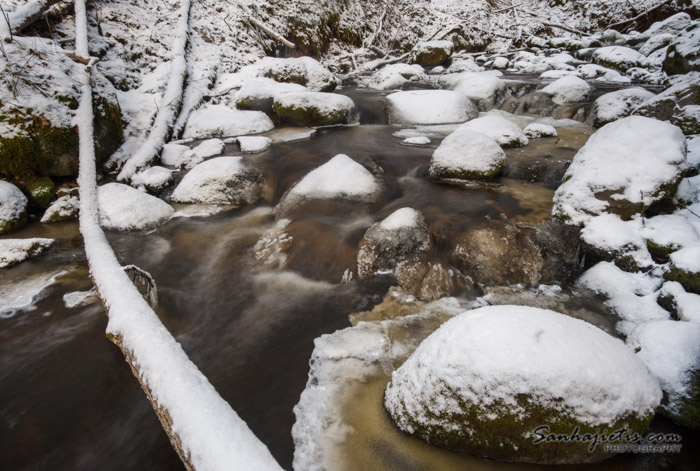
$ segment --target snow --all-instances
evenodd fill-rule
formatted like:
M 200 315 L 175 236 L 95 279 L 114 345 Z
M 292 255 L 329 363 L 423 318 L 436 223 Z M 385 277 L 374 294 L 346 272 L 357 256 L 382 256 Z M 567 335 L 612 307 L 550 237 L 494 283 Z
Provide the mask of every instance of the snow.
M 183 137 L 201 139 L 213 137 L 226 137 L 261 133 L 273 129 L 274 125 L 268 116 L 259 111 L 243 111 L 232 109 L 224 105 L 211 105 L 207 104 L 191 113 L 183 133 Z
M 646 239 L 651 241 L 660 246 L 678 249 L 684 247 L 693 245 L 700 242 L 700 235 L 687 218 L 679 214 L 662 214 L 644 220 L 644 224 L 640 231 L 641 235 Z
M 162 164 L 169 166 L 179 167 L 181 162 L 184 162 L 183 158 L 185 153 L 189 152 L 191 150 L 188 146 L 180 144 L 173 143 L 169 143 L 164 145 L 162 150 L 160 159 Z
M 18 219 L 26 210 L 28 201 L 19 188 L 12 184 L 3 180 L 0 180 L 0 225 Z
M 641 87 L 632 87 L 604 94 L 598 98 L 594 103 L 592 112 L 594 124 L 600 123 L 599 125 L 614 121 L 623 117 L 630 115 L 633 110 L 646 101 L 655 96 L 653 93 Z
M 450 56 L 454 47 L 453 41 L 441 40 L 432 40 L 430 41 L 423 41 L 416 44 L 413 50 L 413 54 L 417 55 L 424 53 L 428 53 L 435 49 L 442 49 L 446 51 Z
M 411 137 L 405 138 L 402 142 L 402 144 L 406 145 L 415 146 L 422 146 L 429 145 L 431 142 L 430 138 L 429 138 L 425 136 L 414 136 L 416 137 Z
M 506 69 L 508 66 L 510 62 L 508 58 L 504 57 L 496 57 L 493 62 L 492 67 L 495 69 Z
M 665 33 L 652 36 L 640 47 L 639 52 L 644 55 L 648 56 L 655 51 L 664 47 L 668 45 L 675 36 L 671 34 Z
M 437 124 L 461 123 L 478 116 L 478 111 L 475 105 L 464 95 L 458 92 L 447 90 L 419 90 L 396 92 L 387 96 L 386 100 L 389 106 L 389 119 L 392 124 L 424 124 L 428 125 Z
M 134 175 L 131 179 L 131 184 L 140 189 L 143 188 L 153 191 L 159 191 L 173 182 L 172 171 L 163 167 L 157 166 L 153 166 L 139 172 Z
M 431 159 L 429 173 L 435 178 L 445 175 L 449 176 L 454 173 L 468 172 L 489 173 L 504 165 L 506 159 L 506 155 L 499 145 L 491 138 L 483 134 L 460 127 L 444 139 L 440 145 L 434 152 Z
M 78 197 L 69 195 L 65 195 L 60 197 L 49 206 L 44 213 L 40 221 L 41 223 L 46 223 L 74 218 L 76 218 L 80 207 L 80 202 Z
M 346 122 L 350 122 L 355 110 L 355 105 L 351 98 L 346 96 L 332 93 L 314 92 L 291 92 L 279 95 L 275 99 L 275 107 L 279 106 L 285 108 L 296 108 L 314 110 L 310 113 L 322 115 L 331 115 L 341 113 L 345 116 Z
M 623 84 L 631 83 L 631 78 L 623 75 L 618 71 L 595 64 L 583 64 L 579 66 L 574 74 L 584 79 L 593 79 L 599 82 L 607 82 Z
M 272 141 L 269 137 L 261 136 L 242 136 L 237 139 L 242 153 L 259 153 L 264 151 L 268 149 L 271 145 Z
M 455 74 L 465 72 L 480 72 L 484 70 L 484 68 L 476 64 L 476 63 L 471 57 L 465 58 L 457 58 L 453 57 L 450 66 L 445 70 L 446 74 Z
M 168 154 L 164 159 L 161 155 L 161 160 L 164 164 L 184 168 L 190 169 L 208 158 L 219 155 L 224 151 L 225 145 L 223 140 L 217 138 L 213 138 L 202 141 L 195 147 L 191 149 L 186 146 L 181 146 L 175 147 L 174 143 L 167 146 L 173 146 L 168 150 Z
M 496 115 L 485 115 L 463 124 L 460 129 L 472 131 L 481 133 L 493 139 L 500 145 L 504 147 L 514 147 L 527 145 L 529 141 L 520 127 L 503 117 Z
M 554 104 L 562 105 L 586 101 L 591 92 L 591 88 L 586 81 L 574 75 L 567 75 L 553 82 L 539 91 L 552 96 Z
M 28 239 L 0 239 L 0 268 L 4 268 L 21 262 L 33 256 L 40 254 L 50 247 L 54 243 L 54 239 L 40 238 L 30 238 Z
M 416 227 L 421 225 L 424 219 L 421 213 L 415 209 L 406 207 L 396 210 L 380 222 L 378 227 L 383 230 L 388 231 L 393 231 L 407 227 Z
M 645 56 L 630 48 L 622 46 L 605 46 L 597 49 L 593 54 L 592 58 L 594 62 L 612 66 L 625 70 L 634 67 L 640 67 L 645 62 Z
M 455 91 L 463 94 L 472 100 L 481 111 L 486 111 L 498 105 L 500 100 L 504 97 L 507 87 L 505 82 L 490 72 L 465 72 L 458 74 L 445 76 L 441 78 L 441 82 L 447 85 L 447 87 Z
M 171 197 L 172 201 L 182 203 L 211 204 L 231 204 L 238 205 L 251 204 L 259 199 L 262 189 L 262 174 L 260 170 L 241 157 L 227 157 L 213 158 L 197 165 L 186 175 L 172 193 Z
M 391 381 L 385 391 L 385 406 L 400 428 L 412 432 L 406 416 L 423 425 L 440 425 L 453 414 L 463 414 L 460 403 L 488 408 L 495 402 L 516 414 L 524 411 L 517 400 L 524 395 L 532 402 L 544 407 L 571 413 L 575 420 L 594 425 L 612 423 L 632 413 L 643 415 L 651 414 L 662 399 L 659 384 L 649 373 L 643 362 L 619 340 L 588 323 L 553 311 L 521 306 L 488 306 L 463 313 L 447 321 L 424 341 L 401 367 L 393 373 Z
M 661 408 L 666 408 L 673 412 L 678 412 L 679 400 L 689 397 L 690 389 L 691 372 L 700 366 L 700 324 L 688 322 L 666 320 L 646 323 L 636 328 L 630 335 L 627 342 L 632 349 L 640 348 L 638 356 L 647 366 L 652 374 L 657 378 L 662 388 L 668 395 L 668 404 L 664 404 Z
M 677 13 L 661 21 L 653 23 L 649 28 L 638 36 L 638 39 L 643 39 L 650 38 L 656 35 L 665 34 L 677 34 L 691 24 L 691 17 L 686 13 Z
M 305 81 L 305 85 L 308 90 L 315 91 L 325 91 L 334 87 L 337 81 L 331 72 L 316 60 L 310 57 L 284 58 L 263 57 L 260 61 L 244 70 L 244 74 L 251 72 L 259 77 L 280 78 L 285 77 L 289 78 L 298 77 Z M 292 80 L 279 80 L 286 82 Z
M 95 302 L 100 298 L 95 288 L 91 289 L 86 291 L 79 291 L 71 292 L 64 294 L 63 299 L 66 308 L 70 309 L 88 304 Z
M 66 273 L 64 270 L 52 270 L 26 277 L 14 277 L 0 284 L 0 319 L 13 317 L 18 311 L 27 311 L 35 309 L 35 303 L 44 297 L 45 289 L 54 284 L 57 278 Z
M 597 131 L 577 153 L 565 174 L 564 181 L 557 190 L 554 197 L 554 213 L 569 219 L 572 224 L 580 224 L 607 209 L 609 203 L 594 196 L 602 191 L 613 191 L 612 200 L 624 200 L 633 204 L 648 205 L 662 197 L 658 192 L 660 187 L 679 178 L 685 162 L 685 139 L 679 128 L 668 123 L 644 117 L 631 116 L 606 125 Z
M 273 143 L 277 143 L 290 142 L 300 140 L 309 139 L 317 133 L 317 130 L 313 128 L 303 127 L 286 127 L 282 128 L 278 128 L 268 133 L 267 136 L 271 139 Z
M 700 240 L 698 240 L 699 245 L 687 246 L 671 254 L 670 257 L 673 266 L 684 271 L 692 273 L 700 274 Z
M 643 223 L 640 217 L 635 217 L 629 221 L 624 221 L 614 214 L 603 213 L 590 219 L 581 231 L 581 240 L 608 253 L 623 254 L 632 258 L 639 267 L 648 267 L 654 264 L 646 248 L 646 242 L 642 236 Z
M 670 45 L 675 48 L 677 54 L 688 58 L 688 65 L 691 70 L 697 70 L 700 65 L 700 59 L 698 56 L 698 44 L 700 44 L 700 27 L 696 21 L 693 27 L 688 28 L 676 35 L 675 36 Z
M 416 80 L 427 81 L 428 77 L 421 66 L 416 64 L 412 65 L 401 63 L 387 65 L 374 74 L 369 84 L 370 88 L 381 90 L 387 90 L 399 88 L 405 83 L 410 80 Z
M 301 85 L 293 83 L 281 83 L 265 77 L 254 77 L 244 81 L 240 89 L 235 95 L 235 100 L 238 104 L 243 101 L 250 103 L 250 107 L 257 110 L 264 111 L 271 109 L 272 101 L 281 94 L 288 92 L 298 92 L 305 91 L 308 89 Z
M 174 211 L 172 207 L 158 198 L 124 184 L 114 183 L 108 183 L 99 187 L 97 193 L 100 215 L 100 223 L 103 228 L 110 230 L 128 231 L 133 230 L 148 230 L 160 226 L 170 219 Z
M 381 182 L 363 166 L 344 154 L 338 154 L 324 164 L 308 173 L 295 185 L 289 190 L 280 203 L 282 207 L 295 203 L 300 200 L 317 199 L 343 199 L 361 202 L 371 202 L 375 200 L 382 188 Z
M 536 122 L 527 125 L 523 130 L 525 135 L 530 139 L 546 137 L 557 137 L 558 135 L 556 129 L 552 126 L 545 124 Z
M 687 293 L 681 284 L 677 282 L 665 282 L 660 291 L 660 297 L 672 297 L 679 319 L 684 321 L 700 323 L 700 309 L 697 308 L 700 306 L 700 295 L 692 293 Z

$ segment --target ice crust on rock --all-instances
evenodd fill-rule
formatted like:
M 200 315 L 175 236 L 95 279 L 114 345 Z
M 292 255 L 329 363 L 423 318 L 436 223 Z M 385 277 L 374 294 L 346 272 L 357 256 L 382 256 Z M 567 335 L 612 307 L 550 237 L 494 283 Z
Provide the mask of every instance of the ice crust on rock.
M 477 107 L 473 104 L 471 100 L 461 93 L 449 90 L 419 90 L 415 91 L 403 91 L 390 94 L 386 98 L 389 108 L 389 118 L 392 124 L 422 124 L 427 125 L 440 124 L 461 123 L 477 117 L 478 113 Z
M 464 128 L 461 126 L 445 138 L 433 154 L 430 162 L 429 173 L 432 178 L 443 179 L 455 178 L 470 179 L 489 178 L 498 174 L 505 164 L 506 158 L 505 153 L 495 140 L 487 135 Z
M 485 115 L 463 124 L 460 128 L 463 129 L 481 133 L 493 139 L 500 145 L 504 147 L 515 147 L 527 145 L 529 141 L 521 128 L 517 125 L 502 116 L 494 115 Z
M 258 111 L 242 111 L 230 108 L 224 105 L 217 105 L 207 104 L 192 112 L 188 120 L 183 133 L 184 138 L 202 139 L 216 137 L 226 137 L 261 133 L 273 129 L 274 125 L 270 119 L 265 113 Z
M 225 204 L 240 205 L 251 204 L 257 201 L 261 196 L 263 179 L 262 171 L 241 157 L 217 157 L 201 163 L 188 172 L 173 192 L 171 196 L 172 201 L 182 203 L 207 204 Z
M 123 231 L 153 229 L 165 223 L 172 217 L 174 210 L 171 206 L 158 198 L 124 184 L 116 183 L 108 183 L 99 187 L 97 192 L 100 216 L 100 224 L 104 229 Z
M 685 139 L 680 129 L 668 123 L 649 118 L 631 116 L 606 125 L 597 131 L 578 152 L 565 173 L 564 182 L 555 192 L 553 214 L 574 224 L 584 224 L 590 217 L 612 209 L 610 205 L 638 205 L 640 211 L 642 204 L 649 205 L 665 196 L 663 187 L 678 182 L 684 168 L 686 148 Z M 607 192 L 612 194 L 605 199 L 595 197 Z

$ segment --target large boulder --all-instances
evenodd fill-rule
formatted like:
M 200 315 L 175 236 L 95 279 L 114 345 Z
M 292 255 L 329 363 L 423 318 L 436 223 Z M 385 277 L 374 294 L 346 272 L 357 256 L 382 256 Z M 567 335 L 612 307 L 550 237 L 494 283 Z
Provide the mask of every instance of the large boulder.
M 623 72 L 634 67 L 641 67 L 645 61 L 645 56 L 633 49 L 622 46 L 608 46 L 597 49 L 593 54 L 592 58 L 593 62 L 600 65 L 618 70 Z
M 465 312 L 446 322 L 423 342 L 401 367 L 393 373 L 391 381 L 385 389 L 384 404 L 397 427 L 432 444 L 453 450 L 502 460 L 551 464 L 595 462 L 611 455 L 602 445 L 591 448 L 591 441 L 557 440 L 546 439 L 550 434 L 559 435 L 609 433 L 624 428 L 633 433 L 644 434 L 661 399 L 661 389 L 642 361 L 620 341 L 587 322 L 544 309 L 507 305 L 486 307 Z
M 281 94 L 289 92 L 297 92 L 306 91 L 306 87 L 292 83 L 281 83 L 265 77 L 255 77 L 245 81 L 235 96 L 236 108 L 243 110 L 254 110 L 269 113 L 273 112 L 273 102 L 275 98 Z
M 477 106 L 480 111 L 486 111 L 498 107 L 506 96 L 507 90 L 506 82 L 490 72 L 465 72 L 463 73 L 445 76 L 440 81 L 448 88 L 463 94 L 472 100 Z
M 80 205 L 79 197 L 68 194 L 60 197 L 49 206 L 44 213 L 41 219 L 41 223 L 51 223 L 74 219 L 78 217 Z
M 293 83 L 304 86 L 312 91 L 326 92 L 330 92 L 334 90 L 338 83 L 334 75 L 325 67 L 313 58 L 304 56 L 297 58 L 281 58 L 265 57 L 258 63 L 253 66 L 257 69 L 257 75 L 272 79 L 278 82 Z
M 455 91 L 445 90 L 417 90 L 415 91 L 403 91 L 390 94 L 386 98 L 391 124 L 422 124 L 426 125 L 460 123 L 478 117 L 478 108 L 464 95 Z
M 591 92 L 591 87 L 586 81 L 574 75 L 567 75 L 542 88 L 540 92 L 551 96 L 553 102 L 557 105 L 563 105 L 582 102 L 586 101 Z
M 534 286 L 541 284 L 554 284 L 573 279 L 580 272 L 578 246 L 578 228 L 551 221 L 536 224 L 501 220 L 493 220 L 482 226 L 467 230 L 456 239 L 457 243 L 454 253 L 462 272 L 473 279 L 475 283 L 485 286 L 501 286 L 519 284 Z M 519 263 L 510 263 L 516 259 Z
M 429 175 L 433 178 L 441 180 L 449 179 L 476 180 L 490 179 L 498 176 L 505 166 L 506 158 L 505 152 L 501 148 L 493 139 L 484 134 L 466 129 L 462 125 L 444 139 L 440 145 L 434 152 L 430 162 Z
M 640 47 L 639 52 L 644 55 L 648 56 L 654 52 L 669 45 L 675 36 L 671 34 L 660 34 L 652 36 Z
M 180 203 L 245 205 L 254 203 L 261 197 L 263 185 L 263 173 L 258 167 L 251 164 L 241 157 L 217 157 L 199 164 L 187 173 L 171 195 L 172 201 Z
M 503 147 L 517 147 L 527 145 L 529 141 L 520 127 L 502 116 L 496 115 L 487 115 L 475 119 L 461 125 L 460 128 L 484 134 L 490 137 Z
M 596 99 L 589 116 L 589 121 L 593 126 L 597 128 L 614 121 L 630 115 L 634 109 L 655 96 L 653 93 L 641 87 L 632 87 L 611 92 L 603 95 Z
M 692 71 L 700 71 L 700 21 L 695 22 L 672 40 L 667 49 L 666 58 L 663 63 L 663 69 L 668 75 L 681 74 L 685 74 Z
M 292 92 L 279 95 L 274 99 L 273 107 L 275 112 L 280 120 L 298 126 L 321 126 L 345 124 L 351 124 L 355 119 L 355 105 L 351 98 L 342 95 L 318 92 Z
M 12 266 L 21 262 L 29 258 L 44 252 L 54 243 L 54 239 L 38 238 L 32 238 L 28 239 L 4 239 L 0 240 L 0 268 L 4 268 Z
M 374 74 L 369 84 L 370 88 L 381 90 L 397 89 L 402 87 L 404 83 L 413 80 L 420 80 L 427 81 L 428 77 L 421 66 L 416 64 L 411 65 L 402 63 L 391 64 L 384 67 Z
M 411 63 L 418 64 L 423 67 L 433 67 L 442 64 L 452 55 L 454 44 L 450 41 L 441 40 L 443 41 L 431 41 L 419 42 L 413 49 L 410 59 Z
M 567 171 L 562 184 L 555 193 L 553 215 L 572 224 L 584 224 L 593 216 L 605 212 L 617 214 L 624 219 L 628 219 L 669 195 L 673 196 L 682 177 L 686 160 L 685 156 L 686 150 L 685 138 L 678 127 L 662 121 L 636 116 L 631 116 L 606 125 L 597 131 L 577 153 Z
M 28 200 L 19 188 L 8 182 L 0 180 L 0 235 L 20 228 L 27 222 L 27 210 Z
M 114 183 L 108 183 L 98 188 L 98 200 L 100 216 L 100 225 L 107 230 L 127 231 L 134 230 L 140 231 L 153 229 L 165 223 L 172 217 L 174 210 L 171 206 L 158 198 L 124 184 Z
M 639 35 L 636 39 L 648 39 L 656 35 L 666 34 L 677 35 L 690 25 L 691 21 L 690 15 L 686 13 L 677 13 L 661 21 L 655 22 L 646 30 Z
M 366 232 L 360 244 L 357 262 L 359 279 L 368 279 L 379 273 L 394 273 L 399 264 L 411 260 L 416 260 L 431 249 L 432 241 L 422 214 L 417 210 L 410 208 L 400 208 L 381 221 L 371 226 Z
M 224 105 L 213 105 L 207 104 L 192 112 L 189 117 L 183 133 L 184 138 L 204 139 L 215 137 L 219 138 L 260 133 L 268 131 L 274 128 L 274 124 L 265 113 L 258 111 L 242 111 L 230 108 Z
M 666 320 L 658 320 L 641 324 L 628 336 L 627 344 L 634 349 L 653 375 L 658 379 L 664 394 L 660 409 L 662 413 L 681 425 L 700 430 L 700 324 L 693 322 Z
M 634 109 L 633 114 L 654 118 L 660 120 L 672 120 L 674 116 L 684 107 L 690 105 L 700 105 L 700 72 L 695 71 L 684 75 L 670 77 L 670 86 L 655 96 L 647 100 Z

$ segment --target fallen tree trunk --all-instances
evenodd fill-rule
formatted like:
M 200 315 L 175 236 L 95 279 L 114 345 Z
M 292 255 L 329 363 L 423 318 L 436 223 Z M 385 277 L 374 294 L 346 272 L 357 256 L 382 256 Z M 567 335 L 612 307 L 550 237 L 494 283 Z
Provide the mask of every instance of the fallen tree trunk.
M 295 48 L 295 44 L 288 40 L 278 33 L 268 27 L 254 17 L 249 17 L 248 19 L 250 23 L 258 28 L 264 32 L 268 36 L 278 42 L 290 48 Z
M 14 11 L 10 13 L 4 12 L 5 18 L 0 20 L 3 24 L 0 28 L 0 36 L 6 37 L 19 33 L 38 20 L 45 14 L 50 7 L 51 7 L 62 0 L 33 0 L 19 7 Z
M 607 26 L 606 29 L 614 29 L 624 25 L 631 24 L 643 18 L 652 12 L 666 5 L 670 4 L 674 0 L 664 0 L 659 4 L 651 8 L 632 18 L 614 23 Z

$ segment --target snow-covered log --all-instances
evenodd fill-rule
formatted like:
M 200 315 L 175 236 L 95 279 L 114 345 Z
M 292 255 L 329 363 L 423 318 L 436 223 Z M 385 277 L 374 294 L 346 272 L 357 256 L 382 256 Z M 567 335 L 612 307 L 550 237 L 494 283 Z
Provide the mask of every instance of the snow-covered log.
M 13 12 L 3 12 L 4 18 L 0 18 L 0 41 L 17 33 L 18 33 L 42 17 L 43 14 L 52 6 L 61 0 L 32 0 L 19 7 Z
M 291 48 L 295 47 L 294 43 L 288 40 L 278 33 L 268 27 L 257 19 L 253 17 L 249 17 L 249 22 L 261 30 L 267 35 L 271 38 L 287 47 Z
M 129 278 L 118 261 L 99 224 L 94 144 L 92 91 L 89 68 L 76 64 L 81 92 L 80 104 L 75 117 L 75 123 L 79 129 L 80 168 L 78 180 L 81 200 L 80 227 L 92 278 L 109 315 L 107 335 L 120 348 L 147 395 L 174 447 L 188 470 L 281 470 L 267 448 L 253 433 L 190 360 L 180 345 L 163 325 Z M 75 0 L 76 30 L 76 55 L 88 58 L 87 27 L 85 0 Z
M 188 44 L 189 28 L 190 0 L 181 0 L 180 7 L 178 11 L 178 23 L 172 48 L 173 56 L 168 82 L 161 101 L 158 112 L 147 139 L 139 148 L 125 163 L 118 176 L 119 181 L 128 181 L 138 171 L 150 165 L 157 156 L 168 138 L 172 130 L 182 103 L 184 84 L 187 73 L 186 49 Z

